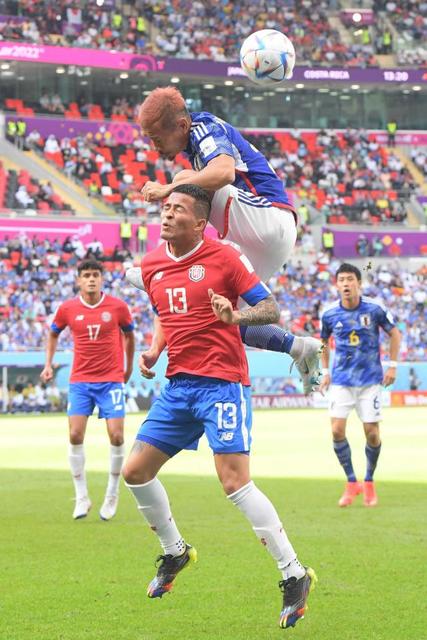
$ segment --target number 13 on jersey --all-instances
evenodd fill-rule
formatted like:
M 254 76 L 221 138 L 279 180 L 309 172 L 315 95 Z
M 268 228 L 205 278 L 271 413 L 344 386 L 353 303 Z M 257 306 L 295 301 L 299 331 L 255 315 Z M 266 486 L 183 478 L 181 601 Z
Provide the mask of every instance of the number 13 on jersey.
M 188 309 L 186 291 L 185 287 L 179 287 L 177 288 L 166 288 L 166 293 L 168 297 L 169 305 L 169 309 L 171 313 L 187 313 Z

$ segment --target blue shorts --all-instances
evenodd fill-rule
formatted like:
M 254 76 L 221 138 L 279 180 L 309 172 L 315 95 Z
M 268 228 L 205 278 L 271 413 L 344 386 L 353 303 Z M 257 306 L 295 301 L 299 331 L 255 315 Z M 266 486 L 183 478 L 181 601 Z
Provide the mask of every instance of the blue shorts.
M 117 382 L 107 382 L 91 383 L 80 382 L 76 383 L 70 383 L 68 397 L 67 413 L 69 416 L 78 415 L 91 416 L 96 405 L 99 411 L 99 418 L 121 418 L 125 416 L 125 407 L 124 384 Z
M 196 449 L 199 438 L 205 433 L 210 447 L 214 453 L 248 453 L 250 449 L 252 418 L 250 387 L 243 386 L 239 383 L 234 383 L 211 378 L 186 375 L 177 375 L 171 379 L 151 408 L 136 437 L 151 444 L 171 457 L 184 448 Z

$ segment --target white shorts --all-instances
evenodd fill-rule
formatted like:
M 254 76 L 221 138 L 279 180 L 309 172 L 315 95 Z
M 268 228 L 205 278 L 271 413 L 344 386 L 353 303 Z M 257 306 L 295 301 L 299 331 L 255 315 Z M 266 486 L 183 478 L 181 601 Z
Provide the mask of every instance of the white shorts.
M 270 206 L 262 206 L 262 198 L 254 199 L 260 206 L 251 205 L 238 199 L 240 193 L 248 201 L 252 196 L 232 185 L 227 185 L 215 192 L 212 203 L 210 221 L 219 234 L 219 238 L 225 242 L 236 246 L 250 261 L 261 280 L 266 281 L 288 261 L 296 241 L 297 231 L 295 217 L 291 210 Z
M 381 411 L 382 404 L 381 399 L 381 384 L 359 387 L 349 387 L 337 385 L 331 385 L 329 391 L 329 414 L 331 418 L 339 418 L 346 419 L 353 408 L 355 408 L 360 420 L 365 423 L 375 423 L 382 420 Z

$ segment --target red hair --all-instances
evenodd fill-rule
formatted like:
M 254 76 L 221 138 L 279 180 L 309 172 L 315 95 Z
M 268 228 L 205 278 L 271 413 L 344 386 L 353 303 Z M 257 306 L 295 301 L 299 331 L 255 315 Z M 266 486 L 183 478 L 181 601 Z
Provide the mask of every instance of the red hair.
M 164 126 L 173 126 L 178 115 L 185 115 L 187 112 L 185 101 L 179 90 L 170 86 L 171 87 L 158 88 L 154 89 L 147 97 L 141 105 L 138 112 L 137 121 L 143 130 L 149 129 L 158 122 Z

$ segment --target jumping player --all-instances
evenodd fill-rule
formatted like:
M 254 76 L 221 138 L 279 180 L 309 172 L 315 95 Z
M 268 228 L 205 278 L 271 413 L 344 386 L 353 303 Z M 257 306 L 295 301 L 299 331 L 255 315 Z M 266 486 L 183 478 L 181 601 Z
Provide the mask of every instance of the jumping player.
M 80 519 L 86 517 L 91 507 L 86 482 L 85 467 L 84 438 L 88 419 L 97 405 L 99 410 L 99 418 L 105 418 L 110 442 L 110 475 L 104 501 L 100 511 L 101 520 L 110 520 L 117 511 L 120 474 L 124 458 L 124 443 L 123 434 L 125 410 L 124 385 L 132 373 L 134 350 L 133 324 L 129 309 L 123 301 L 102 292 L 102 266 L 98 261 L 88 259 L 79 264 L 77 282 L 81 295 L 63 303 L 57 309 L 48 335 L 45 366 L 40 377 L 46 383 L 53 378 L 52 362 L 57 348 L 59 334 L 69 325 L 74 339 L 74 355 L 68 397 L 69 435 L 69 461 L 74 484 L 76 499 L 73 518 Z M 126 370 L 124 370 L 124 342 L 126 358 Z
M 142 194 L 146 201 L 162 200 L 170 194 L 175 186 L 187 183 L 196 184 L 212 194 L 211 224 L 217 229 L 219 239 L 232 244 L 248 257 L 260 279 L 266 281 L 288 261 L 296 240 L 296 214 L 289 197 L 277 175 L 262 153 L 242 137 L 239 131 L 219 118 L 208 112 L 188 112 L 183 96 L 176 88 L 168 87 L 153 90 L 141 105 L 138 118 L 143 134 L 149 137 L 160 154 L 171 160 L 181 151 L 187 154 L 194 170 L 183 170 L 175 176 L 172 184 L 165 185 L 150 181 L 143 186 Z M 243 342 L 249 346 L 290 354 L 302 378 L 305 393 L 311 393 L 319 375 L 319 353 L 321 342 L 311 337 L 296 337 L 276 326 L 251 327 L 241 325 L 240 330 Z M 127 271 L 127 279 L 138 288 L 142 285 L 139 267 Z
M 379 425 L 381 418 L 381 384 L 389 387 L 395 380 L 400 341 L 400 333 L 394 324 L 392 316 L 378 300 L 361 295 L 361 271 L 351 264 L 343 263 L 336 272 L 336 284 L 340 299 L 325 310 L 322 316 L 321 336 L 324 343 L 324 349 L 322 355 L 323 377 L 320 387 L 321 392 L 329 388 L 329 412 L 331 421 L 334 451 L 347 476 L 347 484 L 338 504 L 342 507 L 351 505 L 357 495 L 363 492 L 365 506 L 375 506 L 378 502 L 373 478 L 381 448 Z M 357 480 L 352 463 L 350 446 L 346 438 L 346 424 L 348 415 L 354 407 L 364 427 L 366 439 L 365 449 L 367 465 L 363 487 Z M 390 359 L 385 375 L 381 367 L 379 336 L 381 327 L 390 337 Z M 337 349 L 332 369 L 332 379 L 329 373 L 329 340 L 333 335 Z
M 172 515 L 167 494 L 157 475 L 162 466 L 183 448 L 192 448 L 204 433 L 213 452 L 216 470 L 227 497 L 249 520 L 255 533 L 276 561 L 282 576 L 279 586 L 284 596 L 279 625 L 285 628 L 294 625 L 304 615 L 307 597 L 316 579 L 314 571 L 300 564 L 273 505 L 250 479 L 249 456 L 251 441 L 251 404 L 247 361 L 239 332 L 239 325 L 253 326 L 277 321 L 280 310 L 267 287 L 260 281 L 248 259 L 233 248 L 202 237 L 210 214 L 210 197 L 205 191 L 194 185 L 182 185 L 175 188 L 163 205 L 161 216 L 161 236 L 166 242 L 142 258 L 143 280 L 168 347 L 168 384 L 152 407 L 137 436 L 135 444 L 123 470 L 125 481 L 135 497 L 138 508 L 158 537 L 163 550 L 157 573 L 148 588 L 148 597 L 160 597 L 171 589 L 176 575 L 196 558 L 196 550 L 184 541 Z M 141 373 L 147 377 L 153 376 L 151 369 L 165 346 L 161 341 L 140 357 Z M 240 295 L 251 307 L 238 311 L 235 306 Z

